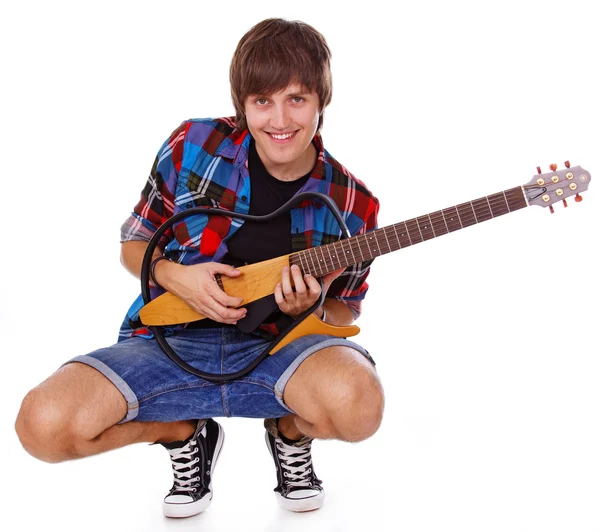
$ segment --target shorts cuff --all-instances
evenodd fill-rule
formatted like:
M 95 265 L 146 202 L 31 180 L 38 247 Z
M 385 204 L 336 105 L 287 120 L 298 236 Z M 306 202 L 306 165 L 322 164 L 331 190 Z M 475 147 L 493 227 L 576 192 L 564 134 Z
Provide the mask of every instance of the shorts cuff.
M 108 366 L 101 361 L 88 355 L 83 355 L 71 359 L 66 363 L 77 362 L 83 363 L 94 368 L 104 375 L 123 395 L 127 403 L 127 413 L 124 419 L 123 419 L 116 424 L 120 424 L 128 422 L 136 418 L 139 412 L 139 403 L 137 397 L 133 391 L 121 377 Z
M 341 338 L 331 338 L 311 346 L 297 356 L 293 363 L 288 367 L 275 383 L 274 392 L 276 398 L 279 403 L 291 413 L 296 413 L 286 405 L 283 400 L 283 393 L 288 381 L 303 361 L 311 355 L 320 350 L 333 346 L 345 346 L 353 348 L 364 356 L 375 365 L 374 361 L 366 349 L 351 341 Z

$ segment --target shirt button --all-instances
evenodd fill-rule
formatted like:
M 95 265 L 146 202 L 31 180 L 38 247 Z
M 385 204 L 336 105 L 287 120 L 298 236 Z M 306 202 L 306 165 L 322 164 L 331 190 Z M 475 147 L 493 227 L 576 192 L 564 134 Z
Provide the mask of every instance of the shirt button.
M 243 195 L 241 198 L 243 201 L 247 201 L 247 196 Z

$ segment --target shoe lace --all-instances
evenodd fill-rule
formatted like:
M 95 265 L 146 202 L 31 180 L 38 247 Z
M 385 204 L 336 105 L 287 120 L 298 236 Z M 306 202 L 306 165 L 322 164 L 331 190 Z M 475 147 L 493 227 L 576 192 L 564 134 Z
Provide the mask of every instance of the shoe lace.
M 313 482 L 310 474 L 312 471 L 311 444 L 310 440 L 300 446 L 290 446 L 277 437 L 276 442 L 278 451 L 278 455 L 281 461 L 281 466 L 284 470 L 284 475 L 287 479 L 286 483 L 293 487 L 310 487 Z
M 192 439 L 184 446 L 178 449 L 169 450 L 173 467 L 174 481 L 173 491 L 182 492 L 193 492 L 197 491 L 196 484 L 200 482 L 200 476 L 191 476 L 200 470 L 200 467 L 193 467 L 195 463 L 201 461 L 197 455 L 199 451 L 196 440 Z

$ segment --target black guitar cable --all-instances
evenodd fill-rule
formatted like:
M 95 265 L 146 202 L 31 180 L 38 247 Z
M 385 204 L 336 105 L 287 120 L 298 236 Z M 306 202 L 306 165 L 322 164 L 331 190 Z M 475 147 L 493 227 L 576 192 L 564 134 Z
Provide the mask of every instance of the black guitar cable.
M 169 228 L 179 221 L 187 217 L 199 214 L 211 214 L 252 221 L 267 222 L 290 210 L 293 206 L 308 198 L 318 198 L 330 209 L 341 229 L 343 234 L 342 238 L 349 238 L 351 234 L 335 202 L 327 195 L 315 192 L 303 192 L 292 198 L 278 209 L 269 214 L 260 216 L 238 213 L 217 208 L 199 207 L 194 207 L 181 212 L 169 218 L 159 227 L 150 240 L 144 255 L 141 268 L 141 288 L 143 301 L 146 305 L 151 301 L 150 290 L 150 269 L 153 253 L 160 239 Z M 149 326 L 160 347 L 167 356 L 180 367 L 186 371 L 213 383 L 220 383 L 238 379 L 251 371 L 268 356 L 272 349 L 290 332 L 306 318 L 322 305 L 326 296 L 322 280 L 319 280 L 321 287 L 321 295 L 319 300 L 286 327 L 267 347 L 256 359 L 245 368 L 237 372 L 228 374 L 216 374 L 204 372 L 195 368 L 180 358 L 168 343 L 160 326 Z

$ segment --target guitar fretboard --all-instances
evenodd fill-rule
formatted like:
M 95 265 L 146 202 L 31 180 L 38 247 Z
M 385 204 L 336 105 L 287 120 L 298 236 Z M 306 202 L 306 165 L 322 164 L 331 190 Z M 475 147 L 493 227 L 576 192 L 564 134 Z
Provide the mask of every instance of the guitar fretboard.
M 528 206 L 521 186 L 508 190 L 398 223 L 366 233 L 332 243 L 290 254 L 290 265 L 297 264 L 303 273 L 308 273 L 316 277 L 320 277 L 330 272 L 369 260 L 388 253 L 492 219 Z

